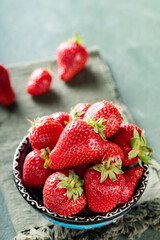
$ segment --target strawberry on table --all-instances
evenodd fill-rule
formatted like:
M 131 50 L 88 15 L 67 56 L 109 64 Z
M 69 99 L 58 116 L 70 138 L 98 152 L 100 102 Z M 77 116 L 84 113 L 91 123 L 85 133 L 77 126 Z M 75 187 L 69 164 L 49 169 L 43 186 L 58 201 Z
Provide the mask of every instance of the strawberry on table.
M 14 102 L 15 98 L 15 94 L 11 85 L 9 74 L 8 70 L 4 67 L 5 66 L 0 65 L 0 104 L 5 105 L 3 106 L 8 106 Z
M 86 64 L 88 59 L 88 54 L 85 48 L 81 44 L 81 38 L 77 35 L 79 34 L 75 33 L 74 36 L 73 40 L 64 41 L 58 46 L 56 55 L 57 55 L 58 75 L 60 79 L 64 81 L 68 81 L 85 67 Z
M 34 96 L 40 95 L 45 93 L 49 91 L 50 87 L 51 87 L 52 77 L 48 71 L 46 69 L 42 68 L 38 68 L 33 71 L 28 80 L 27 87 L 26 86 L 26 91 L 29 95 Z
M 119 198 L 123 190 L 125 185 L 125 181 L 122 170 L 118 167 L 121 165 L 118 160 L 114 163 L 110 164 L 110 159 L 107 163 L 105 160 L 102 164 L 95 165 L 94 167 L 90 168 L 85 172 L 84 179 L 84 185 L 87 201 L 88 206 L 91 211 L 97 212 L 101 212 L 101 213 L 110 211 L 112 209 L 116 206 L 117 201 Z
M 70 115 L 68 113 L 64 112 L 56 112 L 50 115 L 50 116 L 54 118 L 56 120 L 64 127 L 66 126 L 66 122 L 67 124 L 70 120 Z
M 110 140 L 114 142 L 122 148 L 124 155 L 123 163 L 122 161 L 123 166 L 127 166 L 135 164 L 138 162 L 140 166 L 142 166 L 141 162 L 143 162 L 148 163 L 151 158 L 150 155 L 153 150 L 150 147 L 146 146 L 146 141 L 145 137 L 144 130 L 142 131 L 139 127 L 134 124 L 126 123 L 123 124 L 122 123 L 118 131 L 112 136 Z
M 89 118 L 91 118 L 97 121 L 100 118 L 104 118 L 105 120 L 102 124 L 106 127 L 103 132 L 106 138 L 111 137 L 119 128 L 122 121 L 122 119 L 121 115 L 118 110 L 112 103 L 105 101 L 101 101 L 93 104 L 89 107 L 84 116 L 83 119 L 86 120 Z
M 61 133 L 62 133 L 63 129 L 62 125 L 57 121 L 51 117 L 49 116 L 43 116 L 33 123 L 32 123 L 33 125 L 30 130 L 29 137 L 29 141 L 32 146 L 33 147 L 39 149 L 50 147 L 52 149 L 53 149 L 57 142 Z
M 73 215 L 78 213 L 83 209 L 86 204 L 86 199 L 83 188 L 83 180 L 80 180 L 79 176 L 74 173 L 74 171 L 68 170 L 60 170 L 62 171 L 55 172 L 51 175 L 48 178 L 45 183 L 43 190 L 43 202 L 44 206 L 48 208 L 50 210 L 60 215 L 67 216 Z
M 131 197 L 133 193 L 138 181 L 141 179 L 143 172 L 143 168 L 139 166 L 135 166 L 137 167 L 133 167 L 127 170 L 125 170 L 123 175 L 125 179 L 125 186 L 123 190 L 121 195 L 116 204 L 118 206 L 125 204 Z
M 24 186 L 31 188 L 42 187 L 44 184 L 49 175 L 51 175 L 52 172 L 51 169 L 47 168 L 46 164 L 45 163 L 46 160 L 41 156 L 42 154 L 41 150 L 35 149 L 34 149 L 26 156 L 25 161 L 23 165 L 23 182 Z M 47 153 L 45 154 L 49 159 L 49 154 L 47 149 L 45 150 L 43 148 L 43 153 L 44 151 Z
M 52 170 L 57 170 L 87 163 L 93 162 L 100 158 L 104 153 L 105 149 L 105 142 L 100 135 L 101 134 L 102 136 L 102 131 L 105 127 L 96 122 L 92 126 L 88 123 L 84 121 L 79 119 L 75 119 L 75 120 L 70 122 L 64 129 L 54 149 L 51 151 L 49 165 Z M 96 128 L 96 131 L 93 129 Z
M 80 103 L 78 104 L 74 107 L 71 108 L 71 113 L 70 111 L 71 118 L 73 118 L 77 117 L 81 119 L 83 119 L 84 115 L 87 110 L 91 105 L 90 103 Z

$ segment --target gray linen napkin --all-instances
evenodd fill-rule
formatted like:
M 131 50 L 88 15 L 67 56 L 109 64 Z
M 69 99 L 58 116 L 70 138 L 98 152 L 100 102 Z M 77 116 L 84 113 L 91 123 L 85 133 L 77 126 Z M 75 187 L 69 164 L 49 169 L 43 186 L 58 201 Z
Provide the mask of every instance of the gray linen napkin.
M 146 190 L 138 205 L 120 221 L 116 224 L 99 229 L 89 230 L 73 230 L 53 225 L 38 215 L 23 199 L 18 192 L 14 183 L 12 175 L 12 161 L 15 150 L 22 139 L 27 133 L 29 125 L 25 119 L 29 118 L 32 120 L 40 116 L 50 114 L 57 111 L 64 111 L 69 112 L 70 108 L 80 102 L 88 102 L 93 103 L 97 101 L 105 100 L 112 101 L 116 106 L 120 107 L 120 111 L 124 118 L 124 122 L 134 122 L 130 113 L 127 108 L 122 102 L 117 90 L 109 68 L 105 63 L 96 49 L 89 49 L 90 56 L 87 65 L 82 71 L 69 82 L 65 83 L 59 80 L 57 76 L 57 69 L 56 60 L 49 58 L 43 61 L 34 62 L 20 65 L 12 66 L 8 68 L 10 73 L 12 84 L 16 94 L 16 102 L 8 108 L 0 107 L 0 135 L 1 153 L 0 168 L 0 187 L 7 205 L 12 222 L 17 233 L 15 240 L 40 239 L 100 239 L 104 239 L 107 233 L 107 239 L 112 239 L 122 233 L 131 236 L 138 235 L 150 226 L 160 229 L 160 220 L 158 221 L 157 214 L 160 214 L 160 183 L 160 168 L 157 162 L 153 161 L 150 172 L 150 181 Z M 32 71 L 38 67 L 50 67 L 53 75 L 52 89 L 47 93 L 41 96 L 33 98 L 26 94 L 25 89 L 28 78 Z M 143 226 L 138 231 L 137 228 L 143 220 Z M 150 211 L 150 217 L 145 218 Z M 153 219 L 157 222 L 154 224 Z M 133 233 L 130 229 L 134 229 Z

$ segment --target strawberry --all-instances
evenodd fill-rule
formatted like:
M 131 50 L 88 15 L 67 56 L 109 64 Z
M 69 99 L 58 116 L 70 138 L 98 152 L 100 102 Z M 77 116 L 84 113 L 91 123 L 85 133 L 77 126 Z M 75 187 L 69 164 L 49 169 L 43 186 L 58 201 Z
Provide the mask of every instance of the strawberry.
M 33 71 L 28 80 L 27 86 L 26 87 L 26 91 L 29 95 L 34 96 L 40 95 L 46 93 L 50 88 L 52 80 L 52 76 L 50 74 L 46 69 L 42 68 L 38 68 Z
M 88 59 L 88 54 L 86 50 L 81 44 L 81 40 L 77 33 L 76 35 L 75 33 L 73 40 L 64 41 L 58 46 L 56 54 L 57 55 L 58 75 L 60 79 L 66 82 L 67 81 L 68 81 L 85 67 L 86 64 Z
M 64 170 L 60 170 L 62 171 L 55 172 L 51 175 L 48 178 L 45 183 L 43 190 L 43 203 L 45 207 L 59 215 L 68 216 L 76 214 L 82 210 L 86 204 L 86 199 L 83 188 L 82 189 L 83 184 L 83 180 L 80 180 L 79 176 L 74 173 L 74 171 Z
M 56 112 L 50 115 L 50 116 L 54 118 L 56 120 L 64 127 L 66 126 L 66 122 L 67 124 L 70 120 L 70 115 L 68 113 L 64 112 Z
M 90 162 L 92 163 L 87 163 L 79 165 L 76 166 L 72 168 L 75 173 L 82 178 L 83 178 L 85 171 L 92 166 L 93 166 L 94 163 Z
M 107 159 L 111 158 L 111 162 L 115 162 L 115 159 L 120 159 L 123 163 L 124 155 L 122 149 L 116 144 L 112 142 L 108 141 L 105 141 L 106 148 L 105 151 L 104 155 L 97 161 L 98 162 L 96 163 L 101 162 Z
M 15 98 L 15 94 L 12 88 L 10 81 L 9 73 L 7 69 L 4 66 L 0 65 L 0 104 L 5 105 L 3 106 L 8 106 L 13 103 Z
M 138 181 L 141 179 L 143 172 L 143 168 L 138 166 L 134 167 L 133 167 L 127 170 L 125 170 L 123 175 L 125 179 L 125 186 L 119 199 L 118 200 L 116 205 L 119 206 L 125 204 L 131 197 L 133 193 Z
M 84 187 L 85 189 L 88 206 L 91 211 L 104 213 L 109 211 L 114 208 L 124 188 L 125 182 L 125 180 L 122 173 L 123 173 L 119 167 L 121 164 L 118 162 L 122 160 L 118 160 L 114 163 L 110 164 L 110 161 L 106 162 L 104 160 L 102 164 L 95 165 L 94 167 L 90 168 L 85 172 L 84 179 Z
M 44 160 L 41 156 L 42 152 L 40 150 L 36 149 L 33 149 L 26 157 L 23 166 L 23 182 L 24 186 L 31 188 L 42 187 L 48 177 L 52 172 L 49 168 L 45 168 L 45 158 Z
M 52 118 L 53 117 L 48 116 L 44 116 L 35 121 L 35 122 L 30 130 L 29 139 L 30 143 L 32 146 L 33 147 L 39 149 L 50 147 L 52 149 L 56 144 L 63 129 L 62 125 L 57 121 Z
M 74 119 L 76 120 L 71 121 L 64 129 L 55 147 L 51 152 L 50 156 L 49 167 L 53 170 L 57 170 L 65 168 L 73 167 L 74 166 L 88 163 L 93 162 L 100 158 L 104 153 L 105 149 L 105 142 L 100 136 L 89 123 L 79 119 Z M 98 129 L 97 124 L 95 121 L 95 125 L 96 131 L 97 131 L 101 132 L 100 124 L 98 123 L 99 128 Z M 101 125 L 102 129 L 105 127 Z
M 149 147 L 146 146 L 146 142 L 145 138 L 144 129 L 142 132 L 141 129 L 139 127 L 133 124 L 132 124 L 124 123 L 126 124 L 121 124 L 121 125 L 118 131 L 112 136 L 110 140 L 114 142 L 118 145 L 120 146 L 124 153 L 124 157 L 123 162 L 122 161 L 123 166 L 127 166 L 135 164 L 138 162 L 140 163 L 138 164 L 142 167 L 141 161 L 142 162 L 148 163 L 151 158 L 150 159 L 150 155 L 153 150 Z
M 91 105 L 90 103 L 80 103 L 78 104 L 74 107 L 71 108 L 71 113 L 70 111 L 71 118 L 73 118 L 77 117 L 81 119 L 83 119 L 84 115 L 87 110 Z
M 97 121 L 100 118 L 104 118 L 105 120 L 103 123 L 104 127 L 105 125 L 106 127 L 103 132 L 106 138 L 111 137 L 119 128 L 122 121 L 121 115 L 116 107 L 112 105 L 112 103 L 105 101 L 101 101 L 93 104 L 89 107 L 84 116 L 83 119 L 86 120 L 89 118 L 91 118 Z

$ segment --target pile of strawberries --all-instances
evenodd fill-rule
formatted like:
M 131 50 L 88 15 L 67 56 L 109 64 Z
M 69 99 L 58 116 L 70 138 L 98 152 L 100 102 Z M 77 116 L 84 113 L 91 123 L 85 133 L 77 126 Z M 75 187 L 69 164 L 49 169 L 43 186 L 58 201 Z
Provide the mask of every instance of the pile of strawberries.
M 143 167 L 142 162 L 149 163 L 151 153 L 152 149 L 146 146 L 146 142 L 144 132 L 135 125 L 122 123 L 122 117 L 118 109 L 112 103 L 105 101 L 93 103 L 80 103 L 73 108 L 70 113 L 62 112 L 56 112 L 49 116 L 43 116 L 34 122 L 29 135 L 29 141 L 32 147 L 32 151 L 26 156 L 23 168 L 23 183 L 28 188 L 38 188 L 42 190 L 43 196 L 43 204 L 50 210 L 58 214 L 66 216 L 73 215 L 79 213 L 82 209 L 86 208 L 90 211 L 104 213 L 116 207 L 125 204 L 131 197 L 138 182 L 141 178 L 143 174 Z M 85 67 L 89 56 L 87 51 L 81 44 L 81 40 L 77 33 L 72 40 L 62 42 L 58 47 L 56 52 L 58 72 L 58 77 L 64 82 L 68 81 L 72 78 Z M 38 68 L 31 73 L 26 86 L 26 91 L 29 95 L 34 96 L 40 95 L 46 93 L 51 88 L 52 77 L 46 69 L 42 68 Z M 0 105 L 8 106 L 14 102 L 15 94 L 12 88 L 8 71 L 4 66 L 0 65 Z
M 115 207 L 124 205 L 131 197 L 138 182 L 141 178 L 143 174 L 143 166 L 142 162 L 149 163 L 152 149 L 146 146 L 146 142 L 144 132 L 134 124 L 122 123 L 122 117 L 118 109 L 112 103 L 105 101 L 101 101 L 93 104 L 87 103 L 81 103 L 72 108 L 71 113 L 61 112 L 56 112 L 49 116 L 43 116 L 33 123 L 29 135 L 29 141 L 32 147 L 32 151 L 26 156 L 23 167 L 23 184 L 28 188 L 37 188 L 41 189 L 43 197 L 43 205 L 51 211 L 64 216 L 74 215 L 81 212 L 84 209 L 97 213 L 104 213 L 109 211 Z

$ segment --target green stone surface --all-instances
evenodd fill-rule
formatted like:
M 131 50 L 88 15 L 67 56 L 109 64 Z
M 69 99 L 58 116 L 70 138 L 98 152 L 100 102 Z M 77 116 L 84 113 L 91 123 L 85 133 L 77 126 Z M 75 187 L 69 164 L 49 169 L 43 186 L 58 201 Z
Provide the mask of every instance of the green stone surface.
M 84 39 L 84 44 L 88 47 L 95 45 L 98 46 L 100 52 L 106 62 L 110 67 L 121 97 L 123 101 L 127 106 L 131 113 L 135 121 L 139 127 L 145 129 L 148 143 L 154 150 L 153 157 L 160 162 L 160 151 L 158 138 L 160 134 L 160 126 L 159 122 L 160 116 L 159 106 L 160 102 L 160 29 L 160 1 L 156 0 L 149 1 L 143 0 L 128 1 L 124 0 L 98 0 L 78 1 L 68 0 L 54 1 L 50 0 L 44 1 L 28 0 L 1 0 L 0 5 L 0 62 L 6 66 L 45 58 L 55 56 L 58 44 L 64 40 L 70 38 L 73 32 L 77 31 Z M 0 211 L 0 219 L 4 219 L 0 232 L 0 239 L 10 240 L 13 235 L 14 230 L 9 218 L 6 206 L 3 203 L 0 207 L 1 209 L 3 205 L 3 211 Z M 158 239 L 159 234 L 151 229 L 144 233 L 140 239 Z M 0 192 L 0 200 L 3 201 L 3 197 Z M 4 228 L 8 222 L 8 230 Z M 12 127 L 8 128 L 11 132 Z M 20 123 L 20 119 L 16 122 Z M 2 216 L 6 214 L 5 218 Z M 127 239 L 123 237 L 120 239 Z

